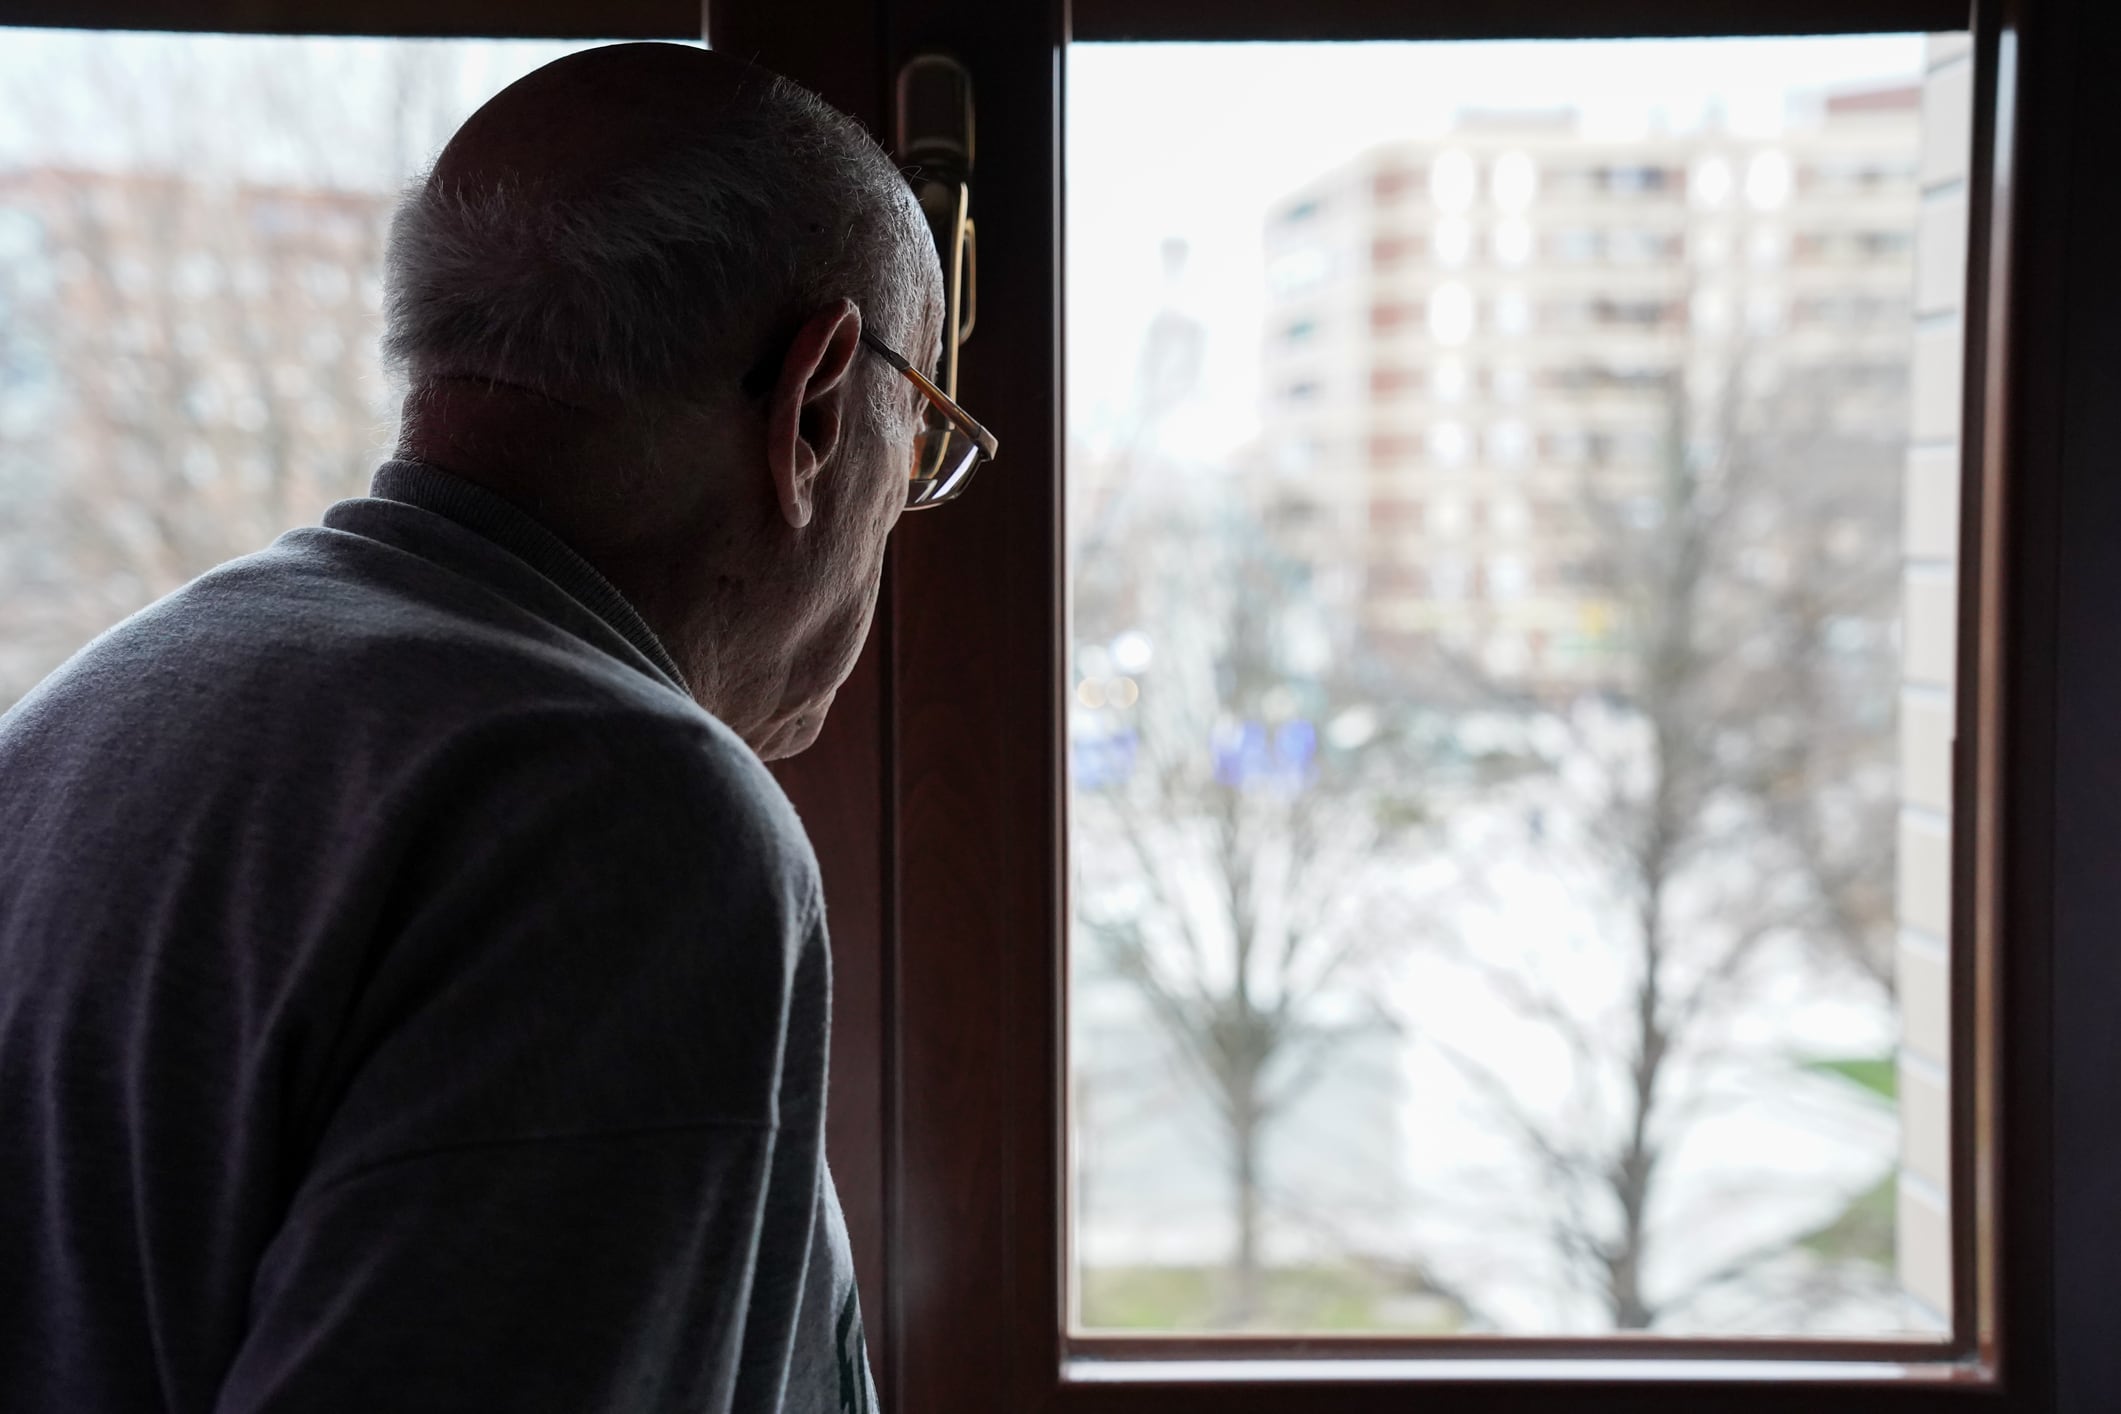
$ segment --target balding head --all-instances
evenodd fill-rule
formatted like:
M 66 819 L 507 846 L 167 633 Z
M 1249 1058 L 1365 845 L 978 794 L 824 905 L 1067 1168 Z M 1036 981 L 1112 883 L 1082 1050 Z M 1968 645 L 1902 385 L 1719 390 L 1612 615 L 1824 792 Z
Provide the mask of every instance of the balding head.
M 885 540 L 905 502 L 920 395 L 860 338 L 870 332 L 917 362 L 933 364 L 941 332 L 941 276 L 934 246 L 902 175 L 856 124 L 787 80 L 709 52 L 679 45 L 629 44 L 584 51 L 549 64 L 500 92 L 464 124 L 394 217 L 386 261 L 386 356 L 408 384 L 399 453 L 485 485 L 532 512 L 616 585 L 668 647 L 694 697 L 770 758 L 807 746 L 859 651 L 876 599 Z
M 646 43 L 609 46 L 568 55 L 511 84 L 468 119 L 395 215 L 387 258 L 386 358 L 413 385 L 438 374 L 491 378 L 569 400 L 642 406 L 666 400 L 693 401 L 706 386 L 747 370 L 809 313 L 836 298 L 854 301 L 871 331 L 925 360 L 921 308 L 940 279 L 917 207 L 891 160 L 849 119 L 782 77 L 698 47 Z

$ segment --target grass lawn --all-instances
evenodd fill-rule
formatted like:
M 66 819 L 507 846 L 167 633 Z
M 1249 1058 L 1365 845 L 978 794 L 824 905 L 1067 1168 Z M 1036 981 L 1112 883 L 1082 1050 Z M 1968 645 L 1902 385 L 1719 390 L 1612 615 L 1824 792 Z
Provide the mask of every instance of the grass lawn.
M 1405 1282 L 1369 1269 L 1350 1264 L 1271 1268 L 1263 1275 L 1264 1312 L 1244 1328 L 1276 1331 L 1441 1333 L 1458 1329 L 1463 1318 L 1453 1302 L 1416 1282 Z M 1221 1267 L 1130 1266 L 1091 1268 L 1083 1272 L 1082 1321 L 1090 1329 L 1189 1331 L 1224 1329 L 1229 1276 Z

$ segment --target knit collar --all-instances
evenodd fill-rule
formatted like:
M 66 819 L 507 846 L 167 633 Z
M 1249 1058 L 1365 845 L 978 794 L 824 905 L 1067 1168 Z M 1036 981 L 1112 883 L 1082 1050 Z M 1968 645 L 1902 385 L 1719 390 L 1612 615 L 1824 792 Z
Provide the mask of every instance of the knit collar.
M 587 608 L 683 689 L 685 680 L 674 659 L 626 597 L 591 564 L 527 511 L 481 486 L 436 467 L 413 461 L 385 461 L 372 478 L 371 497 L 408 504 L 443 516 L 517 556 Z

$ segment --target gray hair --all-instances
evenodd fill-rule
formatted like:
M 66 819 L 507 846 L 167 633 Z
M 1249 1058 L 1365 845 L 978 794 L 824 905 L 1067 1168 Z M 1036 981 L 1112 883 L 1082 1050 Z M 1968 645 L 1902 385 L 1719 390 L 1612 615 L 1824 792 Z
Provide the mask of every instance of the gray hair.
M 634 401 L 690 402 L 708 368 L 755 356 L 757 346 L 838 297 L 856 301 L 870 330 L 903 348 L 935 281 L 934 253 L 899 170 L 859 125 L 798 85 L 778 77 L 731 105 L 704 138 L 582 194 L 553 195 L 517 182 L 464 190 L 430 179 L 411 187 L 392 218 L 385 259 L 385 364 L 409 384 L 451 374 L 503 380 L 557 396 L 581 389 Z M 887 384 L 871 380 L 872 402 L 882 404 Z

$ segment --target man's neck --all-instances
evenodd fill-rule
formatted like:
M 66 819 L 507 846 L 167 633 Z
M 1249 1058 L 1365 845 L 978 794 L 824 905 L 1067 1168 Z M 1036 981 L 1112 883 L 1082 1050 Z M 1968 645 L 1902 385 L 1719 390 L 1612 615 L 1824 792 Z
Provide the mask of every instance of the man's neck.
M 674 465 L 649 444 L 640 419 L 622 419 L 510 384 L 468 378 L 430 380 L 407 398 L 397 454 L 475 483 L 532 515 L 615 586 L 675 659 L 691 696 L 727 721 L 720 684 L 732 673 L 758 670 L 740 645 L 723 642 L 724 625 L 740 620 L 749 582 L 742 515 L 716 494 L 717 480 L 710 468 Z

